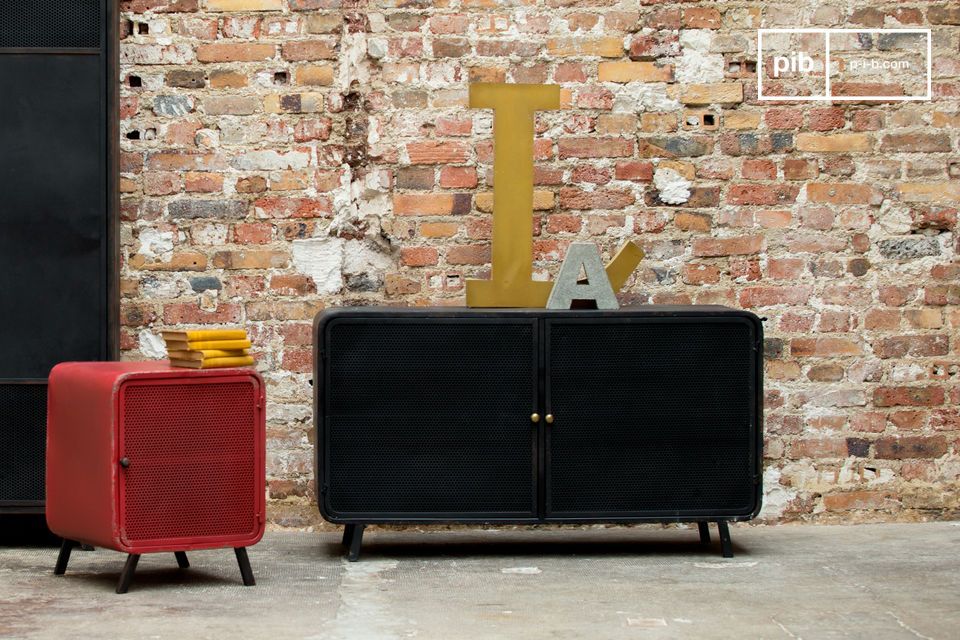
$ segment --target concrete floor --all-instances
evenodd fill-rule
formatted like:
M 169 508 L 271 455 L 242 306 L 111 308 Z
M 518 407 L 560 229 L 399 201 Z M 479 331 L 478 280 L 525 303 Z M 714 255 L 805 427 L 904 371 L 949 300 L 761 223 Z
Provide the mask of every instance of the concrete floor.
M 337 533 L 271 533 L 249 552 L 258 586 L 244 588 L 231 551 L 192 552 L 190 570 L 178 570 L 172 554 L 144 556 L 129 595 L 112 593 L 125 556 L 112 551 L 74 552 L 66 577 L 54 577 L 55 547 L 0 547 L 0 636 L 37 638 L 226 638 L 419 638 L 590 638 L 960 638 L 960 522 L 897 525 L 733 527 L 735 559 L 721 559 L 714 529 L 713 547 L 700 547 L 695 529 L 463 530 L 445 532 L 367 531 L 360 562 L 343 561 Z

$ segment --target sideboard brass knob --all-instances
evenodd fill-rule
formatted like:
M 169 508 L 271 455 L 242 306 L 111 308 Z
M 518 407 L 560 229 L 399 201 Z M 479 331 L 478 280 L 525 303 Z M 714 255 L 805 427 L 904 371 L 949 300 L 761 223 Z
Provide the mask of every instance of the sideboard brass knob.
M 540 422 L 540 416 L 538 413 L 534 413 L 530 415 L 531 422 L 536 423 Z
M 552 414 L 548 414 L 545 416 L 545 420 L 548 424 L 552 424 L 554 421 L 554 417 Z

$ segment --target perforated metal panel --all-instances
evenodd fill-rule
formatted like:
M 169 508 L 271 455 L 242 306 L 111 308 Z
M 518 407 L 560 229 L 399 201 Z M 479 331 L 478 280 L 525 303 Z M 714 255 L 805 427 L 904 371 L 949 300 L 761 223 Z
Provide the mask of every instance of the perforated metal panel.
M 256 387 L 248 381 L 228 382 L 195 382 L 190 383 L 162 384 L 151 382 L 126 383 L 120 399 L 123 455 L 129 459 L 129 468 L 122 470 L 123 537 L 130 542 L 160 539 L 241 536 L 256 530 L 257 473 L 256 464 Z
M 534 448 L 535 431 L 529 417 L 536 407 L 537 371 L 534 320 L 508 322 L 471 319 L 444 320 L 432 319 L 366 321 L 352 318 L 332 322 L 325 337 L 325 454 L 329 509 L 337 515 L 403 517 L 448 513 L 463 516 L 534 515 L 536 507 Z
M 102 0 L 3 0 L 0 4 L 0 48 L 99 48 L 103 22 Z
M 47 404 L 46 400 L 47 386 L 43 384 L 0 384 L 0 507 L 9 502 L 44 501 L 44 466 Z
M 0 183 L 4 197 L 0 210 L 0 290 L 4 307 L 0 319 L 0 378 L 45 378 L 57 362 L 107 359 L 107 296 L 108 214 L 106 204 L 105 127 L 100 76 L 104 68 L 95 55 L 0 55 L 0 117 Z
M 548 429 L 547 501 L 548 516 L 558 517 L 611 515 L 680 517 L 708 513 L 718 515 L 748 515 L 756 504 L 754 481 L 757 432 L 755 412 L 757 394 L 755 338 L 749 323 L 740 318 L 715 321 L 694 318 L 675 321 L 633 319 L 629 322 L 601 318 L 586 322 L 547 320 L 547 407 L 556 420 Z

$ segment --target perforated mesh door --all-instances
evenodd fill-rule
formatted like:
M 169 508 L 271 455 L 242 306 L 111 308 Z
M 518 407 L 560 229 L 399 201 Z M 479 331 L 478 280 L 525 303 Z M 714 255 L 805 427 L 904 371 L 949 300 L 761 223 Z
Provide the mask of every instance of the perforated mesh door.
M 372 321 L 340 319 L 330 324 L 327 344 L 326 433 L 330 509 L 337 514 L 402 519 L 420 514 L 533 515 L 535 508 L 534 430 L 529 417 L 535 406 L 537 368 L 533 322 L 473 322 L 462 318 L 453 323 L 427 319 Z
M 100 46 L 100 36 L 102 20 L 102 0 L 3 0 L 0 4 L 0 47 L 23 48 L 95 48 Z
M 46 427 L 46 384 L 0 384 L 0 508 L 7 502 L 18 502 L 43 501 L 45 497 L 44 470 Z
M 125 539 L 131 542 L 161 539 L 243 536 L 256 530 L 257 472 L 256 387 L 249 381 L 164 384 L 136 381 L 123 385 L 121 400 L 123 411 L 123 455 L 130 460 L 129 468 L 121 470 L 124 505 L 122 526 Z
M 695 319 L 679 322 L 622 322 L 598 320 L 587 323 L 548 321 L 548 403 L 556 421 L 549 427 L 548 508 L 551 514 L 659 516 L 668 517 L 703 513 L 750 512 L 754 504 L 753 461 L 756 453 L 754 411 L 756 396 L 754 342 L 750 326 L 744 322 L 699 322 Z

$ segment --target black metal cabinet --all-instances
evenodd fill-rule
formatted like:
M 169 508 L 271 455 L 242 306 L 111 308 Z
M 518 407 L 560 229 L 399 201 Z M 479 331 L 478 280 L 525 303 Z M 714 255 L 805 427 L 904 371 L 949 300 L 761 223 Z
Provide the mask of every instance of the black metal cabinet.
M 725 308 L 649 306 L 610 311 L 349 308 L 321 312 L 315 322 L 315 412 L 319 506 L 326 520 L 348 525 L 345 537 L 357 554 L 363 525 L 372 523 L 455 522 L 525 523 L 562 522 L 725 521 L 752 518 L 760 508 L 762 326 L 752 313 Z
M 323 429 L 324 470 L 323 501 L 328 517 L 339 520 L 532 519 L 536 518 L 536 433 L 528 417 L 537 410 L 539 373 L 536 319 L 525 318 L 494 322 L 484 318 L 404 317 L 385 322 L 369 317 L 334 317 L 324 328 L 330 349 L 325 353 Z
M 756 506 L 757 454 L 757 338 L 751 318 L 744 316 L 720 316 L 712 318 L 629 316 L 597 318 L 545 318 L 545 329 L 545 517 L 551 520 L 594 519 L 692 519 L 750 515 Z
M 116 0 L 34 0 L 0 2 L 0 180 L 4 190 L 0 205 L 0 293 L 4 305 L 0 320 L 0 512 L 42 512 L 45 494 L 44 479 L 47 374 L 55 363 L 70 360 L 101 360 L 116 357 L 118 324 L 116 211 L 118 207 L 117 172 L 118 17 Z

